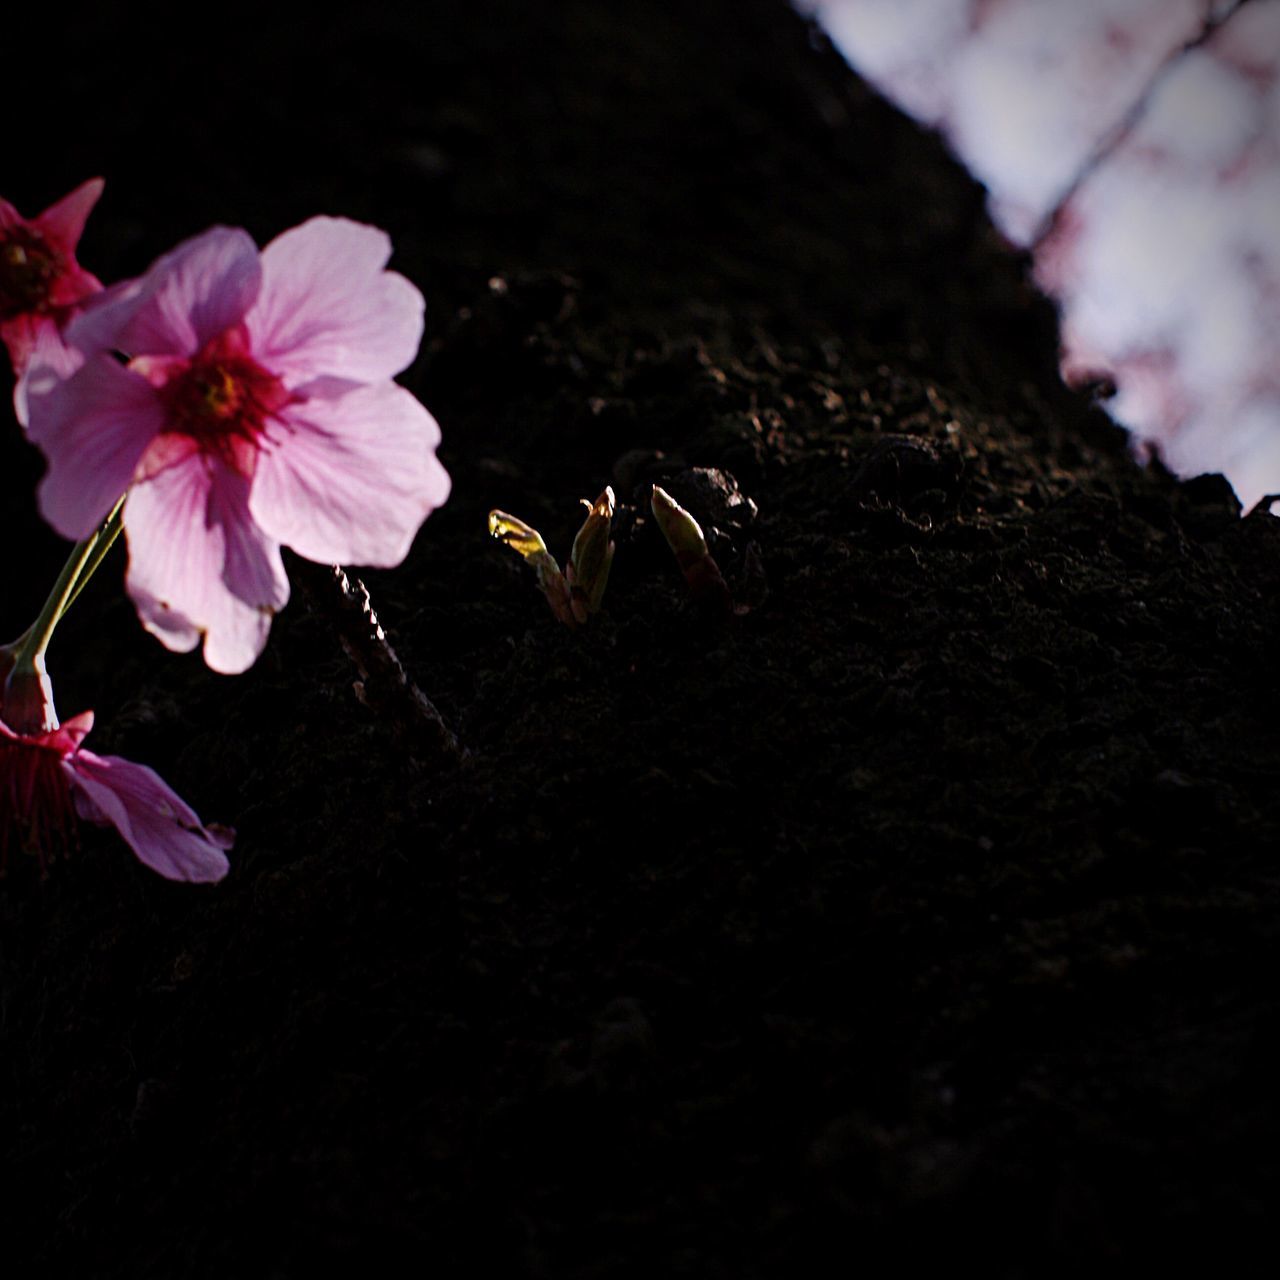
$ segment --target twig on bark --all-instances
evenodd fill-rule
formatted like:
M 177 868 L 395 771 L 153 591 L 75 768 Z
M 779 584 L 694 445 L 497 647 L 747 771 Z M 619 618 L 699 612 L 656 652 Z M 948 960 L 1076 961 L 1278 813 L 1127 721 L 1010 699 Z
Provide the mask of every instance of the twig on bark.
M 379 621 L 364 583 L 359 578 L 349 577 L 342 567 L 305 564 L 294 569 L 313 607 L 330 622 L 359 677 L 353 686 L 357 698 L 397 734 L 411 739 L 419 748 L 425 744 L 433 755 L 460 760 L 465 752 L 435 705 L 407 674 Z

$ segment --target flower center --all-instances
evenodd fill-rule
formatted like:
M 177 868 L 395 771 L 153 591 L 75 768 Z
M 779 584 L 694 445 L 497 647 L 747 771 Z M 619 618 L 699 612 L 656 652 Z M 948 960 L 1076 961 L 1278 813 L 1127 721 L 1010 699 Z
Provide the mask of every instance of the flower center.
M 184 437 L 202 453 L 215 457 L 246 475 L 252 474 L 254 459 L 263 442 L 267 424 L 291 398 L 277 377 L 258 364 L 248 351 L 248 336 L 241 325 L 214 338 L 193 358 L 170 370 L 159 391 L 169 419 L 165 435 Z
M 0 322 L 24 313 L 48 310 L 50 293 L 63 268 L 62 256 L 37 233 L 20 226 L 0 233 Z
M 76 815 L 69 782 L 61 766 L 63 750 L 26 739 L 0 737 L 0 873 L 5 869 L 11 844 L 36 855 L 43 869 L 49 858 L 65 853 L 76 844 Z

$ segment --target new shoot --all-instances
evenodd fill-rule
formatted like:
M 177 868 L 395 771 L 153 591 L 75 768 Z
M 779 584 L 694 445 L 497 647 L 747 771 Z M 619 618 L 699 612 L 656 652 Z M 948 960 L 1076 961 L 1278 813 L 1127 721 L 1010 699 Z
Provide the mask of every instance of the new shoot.
M 489 512 L 489 534 L 515 551 L 534 569 L 539 587 L 556 618 L 567 626 L 576 627 L 585 624 L 591 615 L 599 611 L 616 548 L 610 536 L 612 519 L 615 509 L 615 496 L 611 487 L 607 486 L 594 502 L 581 500 L 589 513 L 574 540 L 568 567 L 562 572 L 538 531 L 515 516 L 496 509 Z

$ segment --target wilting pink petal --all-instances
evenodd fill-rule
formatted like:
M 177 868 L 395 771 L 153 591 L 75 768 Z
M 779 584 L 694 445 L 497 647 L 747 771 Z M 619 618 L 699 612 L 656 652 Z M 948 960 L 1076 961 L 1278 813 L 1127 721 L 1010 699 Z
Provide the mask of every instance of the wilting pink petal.
M 42 863 L 67 851 L 75 844 L 75 815 L 99 825 L 114 825 L 142 862 L 169 879 L 211 883 L 222 878 L 229 868 L 224 851 L 232 846 L 233 833 L 219 827 L 205 827 L 194 812 L 151 769 L 116 757 L 99 757 L 80 745 L 94 723 L 92 711 L 83 713 L 48 731 L 17 734 L 0 718 L 0 866 L 15 843 L 34 853 Z
M 83 748 L 62 762 L 79 799 L 86 799 L 91 803 L 79 806 L 83 815 L 98 823 L 111 823 L 145 865 L 170 880 L 206 883 L 220 881 L 230 868 L 224 851 L 232 846 L 232 832 L 202 825 L 197 815 L 150 768 L 113 756 L 101 757 Z
M 61 767 L 63 757 L 74 749 L 83 735 L 56 730 L 22 734 L 16 733 L 0 719 L 0 870 L 6 865 L 10 850 L 15 843 L 35 853 L 41 862 L 65 852 L 74 841 L 74 814 L 70 788 Z
M 265 531 L 306 558 L 324 562 L 346 562 L 384 567 L 399 564 L 407 553 L 415 531 L 432 509 L 441 506 L 450 492 L 450 480 L 434 453 L 440 430 L 431 415 L 412 395 L 392 382 L 354 388 L 338 399 L 309 398 L 282 411 L 281 447 L 264 449 L 259 457 L 250 498 L 252 516 Z
M 262 252 L 263 288 L 247 319 L 255 354 L 292 388 L 323 375 L 361 382 L 378 382 L 392 378 L 413 362 L 423 333 L 424 302 L 421 294 L 406 278 L 384 269 L 391 254 L 391 239 L 380 229 L 339 218 L 317 217 L 275 238 Z
M 273 614 L 288 602 L 289 588 L 277 544 L 252 523 L 248 511 L 248 480 L 231 469 L 194 451 L 131 489 L 122 517 L 130 554 L 126 585 L 145 628 L 174 651 L 188 651 L 204 640 L 204 658 L 211 669 L 230 674 L 246 670 L 264 646 Z

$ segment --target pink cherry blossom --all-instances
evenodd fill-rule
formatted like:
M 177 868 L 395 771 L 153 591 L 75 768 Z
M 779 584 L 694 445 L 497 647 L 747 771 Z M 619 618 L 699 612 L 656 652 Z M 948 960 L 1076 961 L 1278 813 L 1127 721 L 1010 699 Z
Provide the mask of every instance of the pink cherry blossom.
M 0 719 L 0 869 L 4 866 L 14 843 L 31 849 L 44 861 L 74 845 L 76 817 L 104 826 L 114 826 L 144 864 L 168 879 L 196 882 L 217 882 L 229 871 L 225 850 L 231 847 L 234 834 L 223 828 L 202 825 L 198 817 L 150 768 L 113 756 L 98 756 L 80 745 L 94 724 L 92 711 L 80 714 L 56 728 L 28 734 L 16 733 Z
M 76 263 L 75 252 L 88 216 L 105 186 L 101 178 L 87 181 L 32 220 L 24 219 L 10 203 L 0 198 L 0 338 L 7 346 L 15 375 L 21 377 L 41 335 L 56 330 L 80 301 L 102 290 L 100 282 Z
M 391 379 L 415 358 L 423 328 L 423 296 L 406 278 L 384 269 L 392 248 L 384 231 L 346 220 L 322 216 L 284 233 L 260 252 L 243 230 L 217 227 L 179 246 L 138 279 L 102 293 L 66 330 L 66 341 L 84 355 L 84 365 L 69 373 L 49 365 L 31 369 L 30 435 L 49 461 L 39 498 L 45 518 L 69 539 L 87 537 L 127 489 L 123 520 L 130 553 L 126 585 L 145 627 L 173 650 L 188 651 L 201 642 L 209 667 L 232 674 L 250 666 L 265 644 L 271 618 L 289 599 L 281 544 L 307 559 L 388 567 L 401 563 L 425 517 L 447 499 L 451 482 L 435 455 L 440 430 L 427 409 Z

